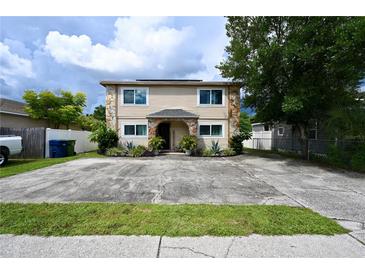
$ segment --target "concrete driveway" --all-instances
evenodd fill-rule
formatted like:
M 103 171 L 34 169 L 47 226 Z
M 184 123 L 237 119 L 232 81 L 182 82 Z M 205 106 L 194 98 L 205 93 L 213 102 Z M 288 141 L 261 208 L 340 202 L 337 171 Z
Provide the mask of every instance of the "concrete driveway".
M 77 160 L 6 178 L 0 179 L 0 201 L 37 202 L 135 202 L 158 203 L 206 203 L 229 204 L 283 204 L 308 207 L 328 217 L 333 218 L 341 222 L 347 227 L 357 230 L 364 229 L 365 217 L 365 175 L 356 173 L 344 172 L 321 168 L 301 161 L 284 159 L 280 157 L 274 158 L 266 158 L 244 155 L 227 158 L 198 158 L 171 155 L 154 158 L 98 158 Z

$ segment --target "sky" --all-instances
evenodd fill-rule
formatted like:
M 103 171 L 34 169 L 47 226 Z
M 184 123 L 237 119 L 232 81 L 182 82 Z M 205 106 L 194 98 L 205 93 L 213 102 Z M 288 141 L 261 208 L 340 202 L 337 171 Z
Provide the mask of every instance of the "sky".
M 21 101 L 24 90 L 30 89 L 35 91 L 48 90 L 56 91 L 63 90 L 68 90 L 73 92 L 82 91 L 87 94 L 87 102 L 86 113 L 91 113 L 96 105 L 105 104 L 105 89 L 98 83 L 102 80 L 133 80 L 143 78 L 174 78 L 212 80 L 222 80 L 216 67 L 223 59 L 225 55 L 224 49 L 228 42 L 225 31 L 226 18 L 222 17 L 0 17 L 0 96 L 2 97 Z

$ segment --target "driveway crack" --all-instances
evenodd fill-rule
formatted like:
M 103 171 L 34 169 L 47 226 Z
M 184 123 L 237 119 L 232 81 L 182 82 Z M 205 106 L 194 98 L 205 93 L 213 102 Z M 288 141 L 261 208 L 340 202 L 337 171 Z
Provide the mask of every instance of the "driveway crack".
M 350 233 L 346 234 L 348 235 L 360 243 L 361 245 L 365 246 L 365 242 L 364 242 L 356 237 Z
M 224 256 L 224 258 L 227 258 L 232 247 L 236 239 L 236 237 L 233 237 L 232 241 L 231 242 L 228 247 Z
M 305 208 L 307 208 L 309 207 L 300 202 L 295 199 L 287 194 L 279 190 L 274 186 L 269 183 L 265 180 L 258 177 L 253 173 L 241 168 L 240 164 L 235 163 L 231 163 L 231 165 L 243 172 L 252 179 L 256 181 L 260 181 L 260 182 L 269 186 L 276 190 L 279 193 L 293 201 L 301 206 Z M 267 202 L 266 200 L 265 202 Z
M 157 253 L 156 258 L 159 258 L 160 257 L 160 253 L 162 240 L 162 236 L 160 236 L 159 240 Z
M 204 256 L 207 257 L 212 258 L 216 258 L 213 256 L 200 251 L 197 251 L 191 248 L 187 247 L 176 247 L 168 246 L 164 246 L 161 248 L 171 249 L 188 250 L 193 253 L 195 254 L 199 254 Z

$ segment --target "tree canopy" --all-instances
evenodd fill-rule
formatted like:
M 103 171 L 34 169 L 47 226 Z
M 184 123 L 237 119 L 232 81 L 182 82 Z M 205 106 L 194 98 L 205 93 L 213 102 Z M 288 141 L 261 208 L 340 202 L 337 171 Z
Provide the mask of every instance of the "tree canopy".
M 98 120 L 102 121 L 106 121 L 106 110 L 105 106 L 101 105 L 100 105 L 96 107 L 95 108 L 93 113 L 93 117 Z
M 302 138 L 307 138 L 309 122 L 313 120 L 321 121 L 329 118 L 332 112 L 340 107 L 355 105 L 357 99 L 360 81 L 365 78 L 365 17 L 228 17 L 226 28 L 230 41 L 226 49 L 228 56 L 219 66 L 222 76 L 242 82 L 242 86 L 245 92 L 244 106 L 254 108 L 256 112 L 256 119 L 267 122 L 274 122 L 283 121 L 299 129 Z
M 71 124 L 77 122 L 79 118 L 82 114 L 85 104 L 86 100 L 86 96 L 84 93 L 80 92 L 73 94 L 69 91 L 61 91 L 60 95 L 56 95 L 56 94 L 50 91 L 42 91 L 38 93 L 32 90 L 25 90 L 23 97 L 27 104 L 25 108 L 26 112 L 33 118 L 38 119 L 47 119 L 49 123 L 53 123 L 54 127 L 59 129 L 60 125 L 65 125 L 67 129 Z
M 246 113 L 245 112 L 241 112 L 240 115 L 240 132 L 250 133 L 252 131 L 251 120 L 250 116 Z

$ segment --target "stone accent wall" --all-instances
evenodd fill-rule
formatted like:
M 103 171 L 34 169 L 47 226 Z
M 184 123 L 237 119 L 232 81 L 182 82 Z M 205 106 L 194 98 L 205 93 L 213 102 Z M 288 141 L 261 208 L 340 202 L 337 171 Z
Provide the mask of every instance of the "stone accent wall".
M 240 92 L 239 88 L 232 87 L 229 89 L 228 98 L 228 114 L 229 122 L 228 120 L 229 126 L 229 138 L 233 135 L 239 131 L 240 110 Z
M 107 86 L 106 89 L 106 123 L 108 127 L 117 130 L 117 94 L 115 86 Z
M 197 131 L 198 125 L 197 118 L 180 118 L 182 119 L 176 118 L 149 118 L 148 121 L 148 139 L 150 139 L 155 136 L 156 136 L 157 130 L 158 125 L 163 122 L 174 121 L 181 121 L 185 123 L 188 127 L 189 131 L 189 134 L 195 136 L 197 135 Z

